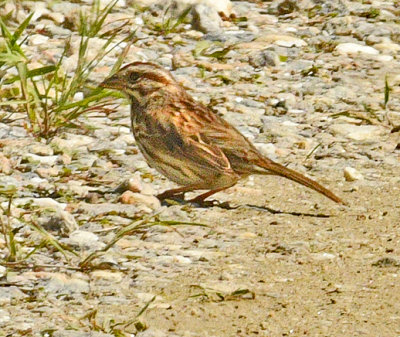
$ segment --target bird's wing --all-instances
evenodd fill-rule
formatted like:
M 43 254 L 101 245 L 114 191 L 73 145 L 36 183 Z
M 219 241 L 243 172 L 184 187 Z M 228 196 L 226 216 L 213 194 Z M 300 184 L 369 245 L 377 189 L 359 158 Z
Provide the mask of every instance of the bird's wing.
M 151 119 L 154 124 L 153 129 L 157 129 L 157 133 L 164 137 L 158 146 L 165 147 L 162 151 L 168 151 L 177 158 L 188 160 L 193 164 L 208 170 L 227 173 L 233 173 L 230 162 L 222 150 L 215 144 L 206 141 L 201 131 L 201 125 L 198 123 L 193 123 L 188 119 L 191 114 L 188 111 L 189 107 L 181 102 L 177 106 L 177 103 L 164 104 L 162 111 L 158 108 L 152 109 L 150 106 L 146 113 L 155 117 Z
M 190 135 L 195 139 L 199 139 L 199 143 L 207 146 L 215 152 L 222 153 L 228 160 L 232 169 L 237 173 L 242 174 L 247 174 L 251 171 L 257 171 L 253 164 L 260 159 L 260 155 L 252 143 L 234 127 L 207 107 L 190 99 L 184 101 L 180 101 L 174 109 L 181 112 L 180 116 L 176 116 L 174 123 L 176 124 L 179 129 L 184 130 L 184 133 Z

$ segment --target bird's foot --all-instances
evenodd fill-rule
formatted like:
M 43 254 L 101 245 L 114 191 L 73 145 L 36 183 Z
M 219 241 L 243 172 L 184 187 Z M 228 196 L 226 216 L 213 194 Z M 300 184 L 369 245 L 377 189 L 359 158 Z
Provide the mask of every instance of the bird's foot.
M 184 193 L 174 193 L 176 194 L 166 193 L 167 191 L 157 195 L 156 197 L 161 201 L 162 205 L 168 206 L 177 205 L 181 205 L 186 203 L 184 197 Z
M 205 208 L 213 207 L 217 207 L 227 209 L 233 209 L 228 202 L 221 202 L 217 200 L 205 200 L 202 198 L 197 197 L 186 201 L 189 203 L 194 205 L 195 206 Z

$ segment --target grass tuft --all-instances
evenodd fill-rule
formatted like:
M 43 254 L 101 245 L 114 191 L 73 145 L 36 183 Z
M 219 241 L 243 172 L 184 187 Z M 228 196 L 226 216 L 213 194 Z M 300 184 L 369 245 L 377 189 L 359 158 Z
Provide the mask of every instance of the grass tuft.
M 61 56 L 55 65 L 47 65 L 42 67 L 31 69 L 31 61 L 26 56 L 23 49 L 23 43 L 30 34 L 27 30 L 33 14 L 29 15 L 12 33 L 4 21 L 0 19 L 1 33 L 5 43 L 0 49 L 0 69 L 5 71 L 15 67 L 17 75 L 4 79 L 1 85 L 10 86 L 18 89 L 19 96 L 0 103 L 3 106 L 7 105 L 11 108 L 16 106 L 15 110 L 26 110 L 29 124 L 27 128 L 33 135 L 45 138 L 49 138 L 55 135 L 60 129 L 68 127 L 73 128 L 79 127 L 78 117 L 94 110 L 108 112 L 105 102 L 111 104 L 111 99 L 100 104 L 95 103 L 100 100 L 110 95 L 99 88 L 93 88 L 88 85 L 89 76 L 104 58 L 114 50 L 126 44 L 115 63 L 115 67 L 120 67 L 134 39 L 135 32 L 131 33 L 127 37 L 116 43 L 114 41 L 119 33 L 128 27 L 129 22 L 125 21 L 116 29 L 109 29 L 102 33 L 106 26 L 105 21 L 118 0 L 111 1 L 105 8 L 100 8 L 100 1 L 96 0 L 88 13 L 81 11 L 78 25 L 79 43 L 76 66 L 72 76 L 63 70 L 63 62 L 71 49 L 71 36 L 66 42 Z M 94 38 L 105 40 L 101 49 L 92 59 L 88 59 L 88 54 L 90 47 L 90 41 Z M 85 96 L 80 99 L 76 99 L 78 92 L 85 92 Z

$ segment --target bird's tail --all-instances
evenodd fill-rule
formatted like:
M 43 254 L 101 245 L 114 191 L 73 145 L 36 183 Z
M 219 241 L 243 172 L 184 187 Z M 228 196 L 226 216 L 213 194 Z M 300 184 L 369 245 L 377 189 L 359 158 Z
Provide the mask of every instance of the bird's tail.
M 315 181 L 293 170 L 272 161 L 266 158 L 260 158 L 256 163 L 256 165 L 266 170 L 267 170 L 266 174 L 272 174 L 287 178 L 298 183 L 316 191 L 320 193 L 339 204 L 345 204 L 341 199 L 332 192 Z

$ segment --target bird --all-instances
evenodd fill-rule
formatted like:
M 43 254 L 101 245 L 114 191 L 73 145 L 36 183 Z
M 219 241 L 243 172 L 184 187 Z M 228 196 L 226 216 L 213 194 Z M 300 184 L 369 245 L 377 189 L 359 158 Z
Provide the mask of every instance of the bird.
M 193 98 L 168 70 L 154 63 L 138 61 L 128 64 L 102 82 L 99 87 L 119 91 L 126 95 L 130 102 L 131 128 L 137 145 L 149 165 L 170 180 L 174 182 L 180 187 L 168 190 L 156 196 L 161 200 L 173 198 L 184 199 L 185 193 L 200 190 L 206 191 L 189 201 L 195 203 L 202 204 L 210 196 L 233 186 L 242 179 L 254 174 L 273 175 L 286 178 L 316 191 L 337 203 L 344 204 L 341 198 L 317 182 L 262 155 L 250 141 L 233 126 L 215 112 Z

